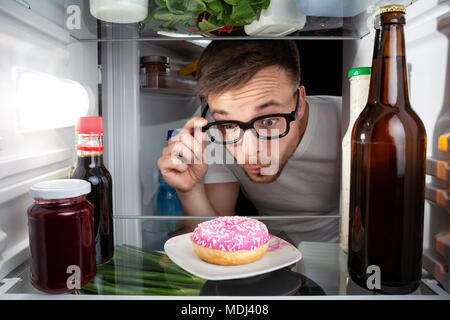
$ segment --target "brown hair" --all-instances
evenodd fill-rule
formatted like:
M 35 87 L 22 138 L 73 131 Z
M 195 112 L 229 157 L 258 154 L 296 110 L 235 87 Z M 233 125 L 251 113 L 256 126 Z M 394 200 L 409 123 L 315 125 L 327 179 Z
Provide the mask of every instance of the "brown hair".
M 197 95 L 202 99 L 206 99 L 210 93 L 221 93 L 230 89 L 236 88 L 246 83 L 258 72 L 265 67 L 274 66 L 279 66 L 285 69 L 291 77 L 294 84 L 298 85 L 300 82 L 300 62 L 298 50 L 294 41 L 288 40 L 244 40 L 238 41 L 218 40 L 214 40 L 207 47 L 202 54 L 197 67 L 196 76 L 197 80 L 196 91 Z

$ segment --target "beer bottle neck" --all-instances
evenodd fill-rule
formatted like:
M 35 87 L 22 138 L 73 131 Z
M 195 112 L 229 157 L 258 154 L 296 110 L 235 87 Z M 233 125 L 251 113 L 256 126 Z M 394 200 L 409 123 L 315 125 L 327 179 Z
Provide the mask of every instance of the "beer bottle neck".
M 404 108 L 409 106 L 405 52 L 404 27 L 405 20 L 403 14 L 399 12 L 382 14 L 379 18 L 381 23 L 381 28 L 376 30 L 371 79 L 371 83 L 368 102 L 372 104 L 380 103 L 386 105 L 399 108 Z

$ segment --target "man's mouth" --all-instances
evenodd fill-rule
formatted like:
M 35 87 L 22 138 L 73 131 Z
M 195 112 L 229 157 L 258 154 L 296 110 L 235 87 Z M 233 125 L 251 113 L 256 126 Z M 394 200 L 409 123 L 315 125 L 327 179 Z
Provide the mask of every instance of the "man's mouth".
M 244 166 L 244 169 L 248 172 L 254 174 L 260 174 L 262 169 L 265 168 L 270 167 L 270 165 L 267 165 L 263 166 Z

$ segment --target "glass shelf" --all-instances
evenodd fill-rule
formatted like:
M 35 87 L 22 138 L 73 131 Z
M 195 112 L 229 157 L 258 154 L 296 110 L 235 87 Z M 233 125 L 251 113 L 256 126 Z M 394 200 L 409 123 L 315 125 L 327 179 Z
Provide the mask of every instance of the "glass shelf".
M 161 247 L 168 238 L 187 232 L 188 219 L 174 219 L 169 217 L 154 219 L 141 219 L 122 216 L 115 219 L 115 234 L 116 248 L 114 258 L 106 264 L 98 268 L 96 277 L 84 288 L 65 294 L 98 295 L 106 296 L 115 295 L 148 296 L 176 296 L 183 295 L 192 297 L 213 296 L 292 296 L 300 298 L 310 296 L 317 298 L 329 296 L 363 296 L 368 299 L 375 299 L 380 296 L 355 284 L 349 277 L 347 271 L 347 256 L 337 243 L 325 243 L 310 241 L 302 241 L 297 247 L 303 256 L 298 262 L 274 271 L 249 278 L 229 280 L 206 280 L 188 273 L 170 260 Z M 4 278 L 3 282 L 16 281 L 4 294 L 15 294 L 17 298 L 26 298 L 37 299 L 44 294 L 30 284 L 30 270 L 28 260 Z M 408 295 L 401 296 L 402 299 L 415 299 L 425 296 L 434 299 L 450 299 L 449 295 L 424 271 L 422 280 L 417 290 Z M 0 282 L 0 293 L 2 287 Z M 389 296 L 393 298 L 400 296 Z M 146 221 L 149 225 L 145 226 Z
M 156 31 L 162 20 L 151 20 L 145 24 L 141 23 L 121 24 L 102 21 L 97 19 L 90 13 L 89 0 L 65 0 L 64 5 L 60 5 L 52 10 L 48 10 L 48 1 L 16 0 L 33 11 L 69 31 L 72 37 L 80 41 L 133 41 L 184 40 L 196 43 L 200 46 L 204 46 L 211 40 L 228 40 L 275 39 L 270 37 L 251 37 L 246 34 L 243 27 L 236 27 L 229 33 L 216 31 L 193 34 L 182 28 L 175 31 Z M 313 16 L 309 14 L 306 18 L 306 23 L 302 29 L 282 37 L 283 39 L 302 40 L 312 39 L 335 40 L 341 40 L 360 39 L 367 35 L 372 27 L 372 19 L 374 11 L 381 6 L 394 3 L 408 6 L 419 0 L 379 0 L 355 16 L 347 17 Z M 81 23 L 73 25 L 69 24 L 76 11 L 67 10 L 71 6 L 75 6 L 81 14 Z M 341 0 L 343 7 L 346 0 Z M 60 16 L 65 13 L 66 18 Z

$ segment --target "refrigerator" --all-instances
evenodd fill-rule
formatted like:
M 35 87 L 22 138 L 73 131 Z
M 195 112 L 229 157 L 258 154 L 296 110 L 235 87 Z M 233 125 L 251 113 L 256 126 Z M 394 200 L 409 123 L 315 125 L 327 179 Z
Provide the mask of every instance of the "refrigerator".
M 188 33 L 185 29 L 161 30 L 156 20 L 133 22 L 123 21 L 125 14 L 107 18 L 94 11 L 96 0 L 0 0 L 0 299 L 43 299 L 47 297 L 29 284 L 29 248 L 27 208 L 34 202 L 28 193 L 31 186 L 40 181 L 65 178 L 76 160 L 75 124 L 81 116 L 102 116 L 104 129 L 105 163 L 113 179 L 114 235 L 116 245 L 129 245 L 163 251 L 164 242 L 177 234 L 176 225 L 193 219 L 182 216 L 160 216 L 157 209 L 157 196 L 160 185 L 157 162 L 167 142 L 167 131 L 181 128 L 188 119 L 201 113 L 202 102 L 193 94 L 194 76 L 181 76 L 179 70 L 185 70 L 196 61 L 209 42 L 219 40 L 288 39 L 297 41 L 305 73 L 307 94 L 319 94 L 342 96 L 342 135 L 349 124 L 350 86 L 347 73 L 353 67 L 371 67 L 374 41 L 373 14 L 381 5 L 403 4 L 407 8 L 405 33 L 411 105 L 424 123 L 427 134 L 427 165 L 423 265 L 423 278 L 420 291 L 402 298 L 413 299 L 423 296 L 449 299 L 450 281 L 448 266 L 450 259 L 449 152 L 447 146 L 450 140 L 450 66 L 449 62 L 450 0 L 412 0 L 336 1 L 343 12 L 330 10 L 334 1 L 319 1 L 318 7 L 306 7 L 301 19 L 290 21 L 286 11 L 299 10 L 306 1 L 280 1 L 267 18 L 271 25 L 283 24 L 284 32 L 247 34 L 248 30 L 236 28 L 231 32 Z M 376 297 L 372 293 L 353 288 L 346 273 L 346 257 L 337 244 L 306 242 L 297 246 L 304 258 L 292 269 L 306 276 L 295 292 L 299 299 L 320 289 L 318 298 L 338 295 Z M 170 76 L 166 80 L 170 85 L 145 86 L 149 79 L 142 71 L 141 58 L 146 56 L 164 56 L 170 59 Z M 311 65 L 322 66 L 317 75 Z M 75 295 L 64 295 L 64 299 L 76 299 Z M 268 291 L 267 296 L 280 294 Z M 275 217 L 257 217 L 263 220 Z

